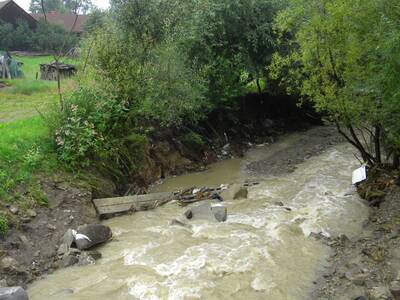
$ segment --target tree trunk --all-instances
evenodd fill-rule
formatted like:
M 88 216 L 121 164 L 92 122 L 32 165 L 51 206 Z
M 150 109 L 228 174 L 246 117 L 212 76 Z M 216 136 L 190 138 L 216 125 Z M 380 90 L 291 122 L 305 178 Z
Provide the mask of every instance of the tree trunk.
M 256 82 L 258 93 L 259 94 L 263 93 L 262 92 L 262 89 L 260 83 L 260 79 L 261 78 L 257 77 Z

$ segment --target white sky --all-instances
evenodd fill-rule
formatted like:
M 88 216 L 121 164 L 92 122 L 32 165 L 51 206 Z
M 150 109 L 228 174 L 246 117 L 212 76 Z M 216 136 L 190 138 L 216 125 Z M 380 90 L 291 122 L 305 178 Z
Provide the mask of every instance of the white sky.
M 92 0 L 92 3 L 98 7 L 103 9 L 108 8 L 109 4 L 109 0 Z M 14 0 L 15 2 L 27 11 L 28 11 L 30 2 L 32 2 L 29 0 Z

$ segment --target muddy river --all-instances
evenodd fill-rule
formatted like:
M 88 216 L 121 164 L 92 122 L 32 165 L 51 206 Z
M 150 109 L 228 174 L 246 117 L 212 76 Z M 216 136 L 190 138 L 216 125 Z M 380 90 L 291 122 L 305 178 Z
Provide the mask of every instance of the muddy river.
M 245 167 L 250 163 L 266 159 L 283 150 L 293 137 L 289 137 L 273 145 L 256 147 L 247 153 L 244 158 L 227 160 L 213 165 L 207 171 L 168 179 L 162 184 L 154 187 L 154 191 L 170 191 L 192 186 L 213 186 L 226 183 L 241 182 L 247 179 L 256 179 L 260 184 L 250 188 L 248 199 L 225 202 L 228 209 L 228 220 L 224 223 L 211 223 L 207 221 L 196 221 L 191 229 L 168 225 L 171 220 L 181 217 L 185 209 L 172 202 L 153 211 L 143 212 L 110 220 L 105 223 L 111 227 L 114 233 L 114 240 L 100 248 L 103 258 L 94 265 L 83 267 L 73 267 L 59 271 L 31 285 L 28 291 L 31 299 L 169 299 L 309 299 L 315 281 L 326 262 L 329 252 L 328 248 L 308 236 L 312 232 L 322 232 L 328 235 L 346 234 L 349 238 L 361 234 L 363 222 L 368 214 L 368 209 L 357 196 L 351 184 L 351 171 L 359 166 L 350 147 L 342 144 L 332 147 L 321 155 L 311 158 L 299 165 L 293 173 L 276 176 L 259 176 Z M 291 212 L 278 205 L 281 201 Z

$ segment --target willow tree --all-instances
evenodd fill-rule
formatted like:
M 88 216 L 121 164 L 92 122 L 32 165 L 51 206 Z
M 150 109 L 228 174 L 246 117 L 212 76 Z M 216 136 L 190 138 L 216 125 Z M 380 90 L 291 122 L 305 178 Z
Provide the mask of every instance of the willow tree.
M 298 93 L 314 102 L 316 108 L 328 114 L 346 140 L 359 150 L 363 160 L 370 165 L 379 165 L 384 162 L 383 153 L 392 158 L 394 164 L 398 166 L 398 156 L 400 148 L 400 126 L 397 122 L 400 118 L 400 83 L 396 78 L 400 78 L 400 3 L 396 0 L 356 0 L 352 1 L 332 0 L 290 0 L 287 8 L 281 12 L 276 20 L 276 27 L 285 51 L 275 56 L 271 69 L 276 78 L 280 77 L 289 89 Z

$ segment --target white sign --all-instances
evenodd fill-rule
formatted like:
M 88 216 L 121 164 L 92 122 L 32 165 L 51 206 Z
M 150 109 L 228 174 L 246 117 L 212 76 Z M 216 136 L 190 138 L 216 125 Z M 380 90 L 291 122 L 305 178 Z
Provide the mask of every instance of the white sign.
M 367 179 L 367 168 L 368 167 L 364 166 L 360 168 L 354 171 L 353 170 L 352 179 L 352 184 L 354 185 L 363 181 Z

